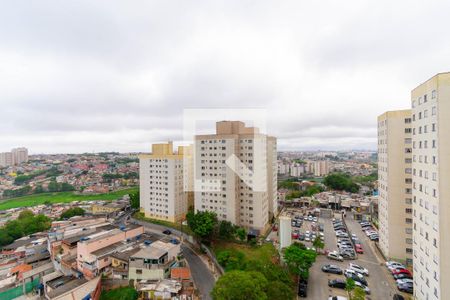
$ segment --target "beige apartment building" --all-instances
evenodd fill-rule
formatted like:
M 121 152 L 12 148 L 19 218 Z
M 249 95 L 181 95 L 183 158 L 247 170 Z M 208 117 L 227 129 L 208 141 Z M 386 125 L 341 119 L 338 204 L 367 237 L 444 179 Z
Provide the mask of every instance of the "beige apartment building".
M 383 114 L 378 117 L 378 169 L 379 203 L 378 215 L 379 223 L 379 233 L 380 235 L 379 244 L 384 256 L 388 259 L 398 260 L 410 265 L 412 264 L 412 225 L 413 221 L 412 212 L 412 140 L 411 117 L 411 110 L 400 110 L 396 111 L 389 111 Z
M 152 154 L 140 156 L 140 201 L 141 211 L 144 212 L 146 217 L 173 222 L 177 222 L 184 220 L 190 204 L 193 205 L 192 187 L 187 186 L 192 182 L 188 177 L 192 177 L 191 170 L 192 150 L 192 146 L 179 146 L 177 154 L 173 152 L 173 146 L 172 142 L 160 144 L 152 144 Z
M 220 220 L 227 220 L 237 225 L 245 227 L 258 233 L 268 228 L 270 217 L 278 213 L 277 200 L 277 181 L 276 138 L 268 136 L 259 132 L 258 128 L 246 127 L 244 123 L 239 121 L 224 121 L 216 123 L 216 133 L 209 135 L 196 135 L 195 140 L 194 169 L 195 189 L 194 195 L 195 207 L 196 211 L 215 211 Z
M 412 192 L 413 198 L 414 222 L 413 228 L 414 274 L 414 291 L 416 299 L 447 299 L 446 295 L 450 295 L 450 240 L 448 231 L 450 227 L 450 73 L 439 73 L 413 90 L 411 95 L 412 111 L 412 133 L 413 153 L 412 170 L 413 188 Z

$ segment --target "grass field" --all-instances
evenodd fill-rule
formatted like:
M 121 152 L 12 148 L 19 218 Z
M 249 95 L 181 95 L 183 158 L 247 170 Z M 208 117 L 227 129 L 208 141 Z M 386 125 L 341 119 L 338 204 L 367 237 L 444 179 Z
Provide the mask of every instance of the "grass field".
M 107 291 L 104 291 L 101 293 L 100 300 L 134 300 L 138 298 L 138 293 L 134 288 L 128 287 L 122 287 L 120 288 L 119 288 Z
M 245 244 L 229 243 L 224 242 L 220 243 L 216 243 L 213 247 L 214 251 L 216 255 L 221 252 L 226 250 L 233 251 L 239 251 L 244 253 L 246 260 L 255 260 L 260 261 L 266 263 L 273 262 L 274 258 L 278 257 L 278 253 L 272 243 L 265 243 L 260 246 L 250 246 Z
M 0 203 L 0 210 L 4 210 L 12 208 L 34 206 L 46 203 L 46 202 L 55 203 L 66 203 L 74 201 L 104 200 L 114 200 L 120 198 L 125 195 L 131 193 L 138 191 L 138 187 L 132 187 L 134 188 L 125 189 L 112 192 L 104 194 L 88 195 L 79 195 L 72 192 L 65 192 L 49 193 L 37 194 L 15 198 L 5 200 Z

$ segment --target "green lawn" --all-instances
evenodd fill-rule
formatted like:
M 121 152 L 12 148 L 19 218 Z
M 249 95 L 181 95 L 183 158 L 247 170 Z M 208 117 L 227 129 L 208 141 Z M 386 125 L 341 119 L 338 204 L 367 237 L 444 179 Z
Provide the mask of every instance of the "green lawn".
M 265 243 L 260 246 L 250 246 L 246 244 L 228 243 L 223 242 L 221 243 L 216 243 L 213 247 L 214 251 L 216 255 L 221 252 L 225 250 L 236 251 L 236 250 L 244 253 L 246 260 L 255 260 L 260 261 L 264 263 L 273 263 L 274 258 L 278 257 L 278 253 L 272 243 Z
M 125 195 L 131 193 L 138 191 L 139 187 L 130 188 L 104 194 L 88 195 L 82 195 L 74 194 L 74 192 L 65 192 L 49 193 L 37 194 L 15 198 L 5 200 L 0 203 L 0 210 L 4 210 L 12 208 L 34 206 L 42 204 L 46 202 L 57 203 L 66 203 L 74 201 L 104 200 L 114 200 L 120 198 Z
M 104 291 L 101 293 L 100 300 L 134 300 L 138 298 L 138 293 L 134 288 L 128 287 L 121 287 L 123 288 L 119 288 L 107 291 Z

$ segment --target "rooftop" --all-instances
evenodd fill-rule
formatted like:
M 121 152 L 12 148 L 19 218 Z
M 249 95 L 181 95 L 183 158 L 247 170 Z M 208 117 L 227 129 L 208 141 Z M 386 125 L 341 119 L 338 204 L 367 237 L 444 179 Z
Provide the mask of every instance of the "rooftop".
M 66 293 L 88 282 L 89 281 L 83 278 L 77 279 L 72 278 L 74 277 L 70 277 L 68 281 L 67 281 L 63 284 L 49 292 L 48 293 L 48 297 L 50 298 L 54 298 L 61 295 Z

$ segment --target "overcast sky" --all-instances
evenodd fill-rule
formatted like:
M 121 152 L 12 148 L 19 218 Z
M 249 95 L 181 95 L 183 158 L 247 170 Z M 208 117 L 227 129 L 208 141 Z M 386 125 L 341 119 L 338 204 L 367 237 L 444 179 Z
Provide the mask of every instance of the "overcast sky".
M 152 142 L 182 139 L 183 110 L 190 108 L 262 108 L 268 111 L 267 132 L 278 137 L 279 150 L 340 149 L 376 149 L 376 116 L 387 110 L 408 108 L 411 89 L 436 73 L 450 70 L 450 1 L 335 1 L 233 1 L 229 0 L 217 1 L 151 1 L 7 1 L 0 0 L 0 152 L 18 146 L 27 146 L 32 153 L 70 153 L 98 151 L 148 151 Z

